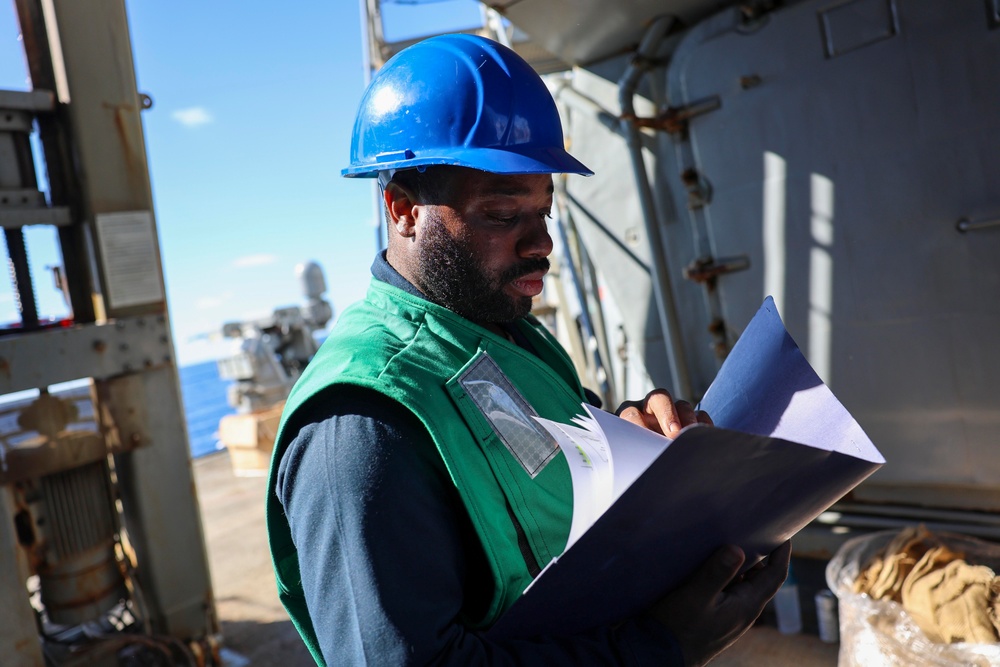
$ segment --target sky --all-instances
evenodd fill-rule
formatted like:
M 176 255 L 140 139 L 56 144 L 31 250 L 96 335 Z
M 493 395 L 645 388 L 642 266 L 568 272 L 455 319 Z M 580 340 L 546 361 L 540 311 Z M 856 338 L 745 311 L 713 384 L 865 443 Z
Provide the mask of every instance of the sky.
M 339 171 L 348 164 L 353 119 L 365 85 L 360 4 L 357 0 L 311 0 L 285 4 L 255 0 L 126 0 L 138 87 L 153 99 L 153 107 L 142 114 L 169 310 L 180 366 L 227 355 L 230 346 L 217 335 L 225 322 L 268 316 L 277 307 L 304 303 L 294 269 L 299 262 L 316 261 L 325 270 L 327 297 L 336 312 L 363 296 L 376 246 L 375 197 L 370 180 L 342 179 Z M 385 37 L 395 40 L 470 26 L 479 21 L 478 4 L 472 0 L 450 0 L 414 5 L 398 0 L 383 6 Z M 54 227 L 33 227 L 25 231 L 40 316 L 63 317 L 68 312 L 46 266 L 61 264 Z M 0 89 L 29 89 L 12 2 L 0 8 Z M 18 321 L 11 284 L 0 279 L 0 324 Z

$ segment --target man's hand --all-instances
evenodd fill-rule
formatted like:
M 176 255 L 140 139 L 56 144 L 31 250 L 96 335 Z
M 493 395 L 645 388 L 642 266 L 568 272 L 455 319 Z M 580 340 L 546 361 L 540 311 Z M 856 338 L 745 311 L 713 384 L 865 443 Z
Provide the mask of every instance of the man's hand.
M 643 427 L 672 438 L 684 427 L 697 422 L 712 425 L 712 420 L 705 411 L 696 411 L 688 401 L 680 400 L 674 401 L 669 392 L 663 389 L 657 389 L 650 392 L 642 401 L 626 401 L 621 404 L 615 414 L 624 419 Z
M 745 558 L 739 547 L 727 546 L 717 551 L 683 584 L 656 603 L 650 611 L 651 615 L 669 629 L 680 643 L 686 666 L 704 665 L 742 636 L 755 620 L 786 578 L 791 552 L 791 543 L 787 542 L 771 553 L 765 566 L 748 570 L 741 579 L 734 580 Z

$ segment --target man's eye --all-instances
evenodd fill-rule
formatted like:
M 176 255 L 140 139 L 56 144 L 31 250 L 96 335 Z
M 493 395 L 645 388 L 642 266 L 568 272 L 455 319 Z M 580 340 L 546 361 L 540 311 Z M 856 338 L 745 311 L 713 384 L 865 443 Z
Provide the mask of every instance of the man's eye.
M 519 219 L 519 216 L 515 214 L 510 216 L 498 215 L 489 215 L 489 218 L 499 225 L 511 225 L 517 223 Z

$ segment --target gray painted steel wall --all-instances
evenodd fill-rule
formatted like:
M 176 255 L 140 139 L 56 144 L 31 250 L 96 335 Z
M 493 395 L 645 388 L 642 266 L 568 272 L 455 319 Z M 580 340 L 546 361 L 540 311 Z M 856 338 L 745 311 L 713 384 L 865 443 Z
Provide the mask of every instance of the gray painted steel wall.
M 1000 220 L 1000 31 L 982 3 L 867 0 L 839 3 L 802 1 L 747 25 L 736 10 L 726 11 L 689 29 L 645 93 L 657 106 L 682 106 L 718 95 L 722 107 L 690 121 L 687 139 L 647 133 L 647 167 L 660 198 L 659 213 L 685 324 L 684 341 L 696 387 L 706 386 L 715 370 L 708 333 L 709 303 L 702 288 L 679 279 L 682 267 L 699 254 L 750 256 L 751 269 L 719 278 L 718 301 L 731 337 L 737 336 L 768 293 L 775 295 L 789 330 L 815 366 L 885 454 L 889 463 L 858 492 L 858 497 L 971 508 L 1000 509 L 1000 345 L 1000 227 L 958 232 L 957 222 Z M 590 215 L 577 220 L 634 336 L 644 338 L 647 366 L 654 381 L 662 379 L 662 358 L 656 348 L 657 325 L 642 264 L 649 256 L 631 230 L 642 229 L 620 136 L 578 111 L 567 113 L 573 151 L 598 172 L 596 178 L 571 180 L 569 192 Z M 574 85 L 617 114 L 614 85 L 626 61 L 621 57 L 578 72 Z M 710 187 L 709 204 L 689 211 L 680 172 L 693 166 Z

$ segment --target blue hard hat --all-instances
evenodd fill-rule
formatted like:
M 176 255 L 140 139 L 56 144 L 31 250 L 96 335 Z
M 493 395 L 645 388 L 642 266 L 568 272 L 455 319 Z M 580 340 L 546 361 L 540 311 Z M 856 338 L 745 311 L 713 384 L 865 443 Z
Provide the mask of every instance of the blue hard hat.
M 354 126 L 350 166 L 341 172 L 348 177 L 375 177 L 380 171 L 439 165 L 454 165 L 507 174 L 562 173 L 593 174 L 590 170 L 564 150 L 561 122 L 553 99 L 539 76 L 516 52 L 483 37 L 451 33 L 423 40 L 394 55 L 376 74 L 364 94 Z

